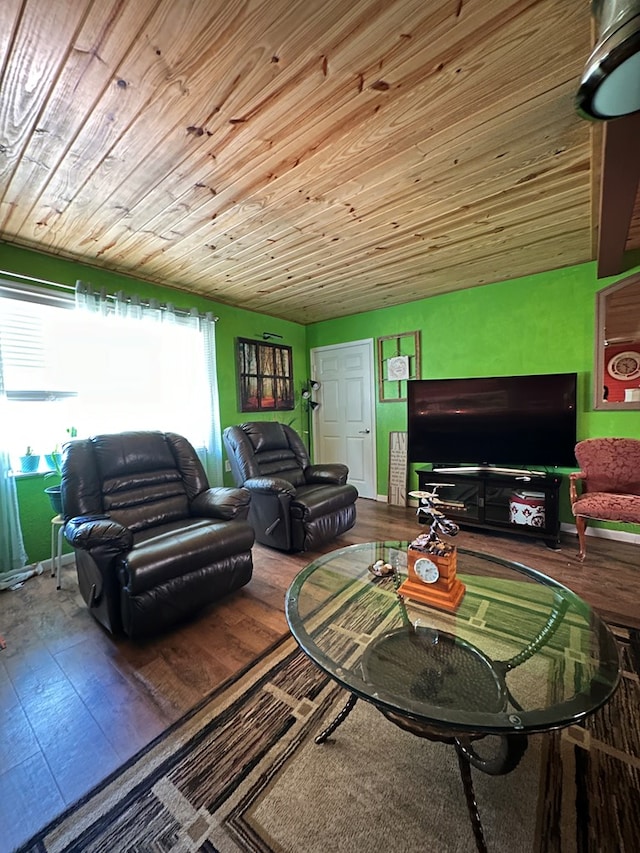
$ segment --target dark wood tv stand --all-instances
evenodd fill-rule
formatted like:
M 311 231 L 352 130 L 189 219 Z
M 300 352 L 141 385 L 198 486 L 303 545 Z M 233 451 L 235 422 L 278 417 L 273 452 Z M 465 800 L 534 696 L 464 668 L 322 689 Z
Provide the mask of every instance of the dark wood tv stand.
M 463 527 L 500 531 L 543 540 L 549 547 L 558 548 L 560 539 L 559 502 L 559 491 L 562 480 L 561 475 L 507 468 L 497 468 L 481 466 L 417 469 L 419 490 L 432 491 L 431 484 L 453 484 L 449 487 L 440 485 L 436 492 L 444 504 L 443 510 L 447 516 Z

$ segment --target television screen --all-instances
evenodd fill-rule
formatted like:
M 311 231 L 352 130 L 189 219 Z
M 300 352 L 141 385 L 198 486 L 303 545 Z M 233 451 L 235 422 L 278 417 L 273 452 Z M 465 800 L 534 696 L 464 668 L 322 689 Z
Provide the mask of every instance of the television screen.
M 408 381 L 408 461 L 423 463 L 454 463 L 488 465 L 575 467 L 577 374 L 573 373 L 523 376 L 416 380 Z

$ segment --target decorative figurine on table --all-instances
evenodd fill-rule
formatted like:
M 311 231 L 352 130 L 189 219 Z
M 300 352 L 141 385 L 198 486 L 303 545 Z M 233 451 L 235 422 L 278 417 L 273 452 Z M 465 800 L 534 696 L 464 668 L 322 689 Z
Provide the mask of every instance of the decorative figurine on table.
M 385 562 L 381 559 L 379 559 L 368 567 L 369 571 L 376 577 L 385 577 L 394 574 L 394 568 L 392 564 Z
M 440 538 L 440 534 L 454 536 L 460 531 L 458 525 L 446 518 L 440 506 L 447 504 L 439 498 L 436 492 L 436 487 L 450 484 L 427 484 L 434 489 L 430 492 L 425 491 L 409 492 L 410 496 L 416 497 L 421 501 L 416 515 L 426 515 L 430 520 L 429 532 L 420 534 L 408 545 L 407 562 L 408 576 L 398 589 L 399 594 L 413 600 L 451 611 L 456 610 L 464 596 L 465 588 L 456 575 L 457 561 L 456 547 Z

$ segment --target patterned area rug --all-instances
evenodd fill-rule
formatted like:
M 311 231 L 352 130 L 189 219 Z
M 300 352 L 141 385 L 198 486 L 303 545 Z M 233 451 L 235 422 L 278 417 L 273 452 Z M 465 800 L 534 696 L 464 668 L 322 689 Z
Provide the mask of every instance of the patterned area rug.
M 231 684 L 227 684 L 19 850 L 25 851 L 140 851 L 202 851 L 206 853 L 377 853 L 382 850 L 401 853 L 471 853 L 475 850 L 454 749 L 404 733 L 362 700 L 326 744 L 317 746 L 312 739 L 344 704 L 346 694 L 311 664 L 292 639 L 285 639 Z M 533 737 L 519 766 L 509 776 L 491 777 L 473 770 L 474 785 L 490 853 L 602 853 L 640 850 L 640 640 L 637 632 L 614 628 L 623 650 L 624 679 L 610 703 L 580 726 Z

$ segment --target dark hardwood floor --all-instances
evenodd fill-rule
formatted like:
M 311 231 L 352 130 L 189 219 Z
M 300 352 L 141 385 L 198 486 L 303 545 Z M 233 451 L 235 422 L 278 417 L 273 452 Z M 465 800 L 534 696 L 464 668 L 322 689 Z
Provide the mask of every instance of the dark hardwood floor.
M 64 567 L 60 592 L 48 572 L 27 582 L 20 590 L 0 594 L 0 631 L 7 643 L 0 657 L 0 853 L 11 850 L 138 751 L 208 693 L 246 665 L 288 631 L 283 608 L 285 592 L 296 573 L 318 554 L 283 554 L 257 545 L 254 550 L 254 577 L 248 586 L 206 610 L 184 626 L 141 644 L 110 636 L 93 620 L 79 594 L 73 564 Z M 456 539 L 457 545 L 487 552 L 534 567 L 572 588 L 609 621 L 640 627 L 640 547 L 590 536 L 585 564 L 577 562 L 577 538 L 568 534 L 559 551 L 550 550 L 538 540 L 462 531 Z M 360 499 L 357 524 L 348 534 L 326 547 L 326 551 L 349 544 L 384 539 L 412 539 L 418 530 L 414 511 Z

